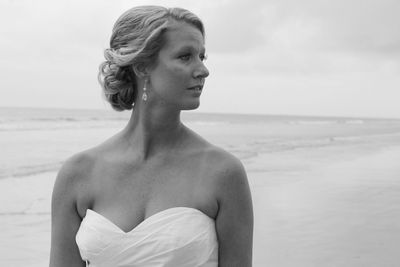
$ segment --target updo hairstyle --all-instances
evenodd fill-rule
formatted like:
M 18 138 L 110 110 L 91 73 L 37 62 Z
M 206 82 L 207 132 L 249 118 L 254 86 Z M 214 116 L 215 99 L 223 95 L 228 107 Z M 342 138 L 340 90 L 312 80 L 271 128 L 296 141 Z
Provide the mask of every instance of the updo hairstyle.
M 195 15 L 189 11 L 181 8 L 168 8 L 157 6 L 139 6 L 131 9 L 122 14 L 115 23 L 110 40 L 110 48 L 104 50 L 104 54 L 106 61 L 100 65 L 99 70 L 98 79 L 103 89 L 104 95 L 106 99 L 115 111 L 131 110 L 137 98 L 138 92 L 136 76 L 132 67 L 141 64 L 148 66 L 154 63 L 160 50 L 164 44 L 164 32 L 168 29 L 168 25 L 171 20 L 179 21 L 183 21 L 197 27 L 204 37 L 204 26 L 200 19 Z

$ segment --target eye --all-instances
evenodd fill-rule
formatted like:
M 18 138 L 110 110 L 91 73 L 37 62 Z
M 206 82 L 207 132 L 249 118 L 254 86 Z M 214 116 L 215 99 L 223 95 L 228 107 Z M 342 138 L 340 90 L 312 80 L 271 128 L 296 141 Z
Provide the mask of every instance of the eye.
M 201 54 L 200 57 L 201 61 L 203 61 L 207 60 L 207 57 L 209 57 L 205 54 Z
M 190 60 L 191 56 L 191 54 L 184 54 L 180 56 L 179 55 L 179 59 L 184 60 L 182 61 L 186 61 Z

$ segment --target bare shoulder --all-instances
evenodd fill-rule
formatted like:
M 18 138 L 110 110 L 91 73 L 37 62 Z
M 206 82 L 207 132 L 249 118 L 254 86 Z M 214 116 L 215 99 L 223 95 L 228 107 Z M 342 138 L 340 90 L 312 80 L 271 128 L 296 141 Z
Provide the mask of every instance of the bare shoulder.
M 95 164 L 98 161 L 100 152 L 100 147 L 96 147 L 80 152 L 72 156 L 65 161 L 60 170 L 58 174 L 57 180 L 60 180 L 60 182 L 70 183 L 74 183 L 78 182 L 88 176 L 88 175 Z
M 195 151 L 197 151 L 196 155 L 202 155 L 196 159 L 201 159 L 199 163 L 202 167 L 202 173 L 204 177 L 208 177 L 210 188 L 214 188 L 213 190 L 215 193 L 217 200 L 221 197 L 221 190 L 225 191 L 228 190 L 235 190 L 234 187 L 242 185 L 245 187 L 247 186 L 247 178 L 245 169 L 242 163 L 236 156 L 222 148 L 212 144 L 196 133 L 190 130 L 195 141 Z
M 78 211 L 80 216 L 83 217 L 93 201 L 93 185 L 97 184 L 95 173 L 96 168 L 102 165 L 106 156 L 110 153 L 113 153 L 113 150 L 118 139 L 118 134 L 111 137 L 98 145 L 73 155 L 64 162 L 57 176 L 53 192 L 53 205 L 65 205 L 62 203 L 72 202 Z
M 198 150 L 202 155 L 204 165 L 206 166 L 214 180 L 217 182 L 222 182 L 223 180 L 238 179 L 247 179 L 245 170 L 243 165 L 239 159 L 231 153 L 222 148 L 212 144 L 196 133 L 192 131 L 192 132 L 197 144 Z
M 241 161 L 233 154 L 217 146 L 210 144 L 205 144 L 202 149 L 201 163 L 203 176 L 207 181 L 207 187 L 212 193 L 213 197 L 217 202 L 219 207 L 222 207 L 226 203 L 232 202 L 232 198 L 242 197 L 248 200 L 245 202 L 249 204 L 250 194 L 248 180 L 245 168 Z
M 84 177 L 86 172 L 88 172 L 90 168 L 93 164 L 95 160 L 95 158 L 90 150 L 88 150 L 76 154 L 67 159 L 63 164 L 58 174 L 57 178 L 60 182 L 64 182 L 69 183 L 76 181 L 80 178 Z
M 208 149 L 207 156 L 207 160 L 212 171 L 212 177 L 214 194 L 218 204 L 218 213 L 216 219 L 216 227 L 219 243 L 219 266 L 251 266 L 252 258 L 253 215 L 253 211 L 251 193 L 245 169 L 243 165 L 239 159 L 230 153 L 218 147 L 214 147 Z
M 84 266 L 74 239 L 79 228 L 83 214 L 78 212 L 77 204 L 82 193 L 85 188 L 85 184 L 87 180 L 87 174 L 90 173 L 94 160 L 91 152 L 86 151 L 77 154 L 68 159 L 61 168 L 57 176 L 52 195 L 51 211 L 52 225 L 50 262 L 50 266 Z
M 90 179 L 92 170 L 99 162 L 107 149 L 109 141 L 107 141 L 98 145 L 94 147 L 80 152 L 75 154 L 66 160 L 61 167 L 57 176 L 56 183 L 56 187 L 58 183 L 64 187 L 67 186 L 70 188 L 85 182 Z
M 53 194 L 53 204 L 58 205 L 57 201 L 63 202 L 68 199 L 69 201 L 76 202 L 78 195 L 78 191 L 81 185 L 87 180 L 95 162 L 96 158 L 92 150 L 88 150 L 76 154 L 67 159 L 63 164 L 58 173 L 54 187 Z
M 247 177 L 245 169 L 242 163 L 236 156 L 229 152 L 219 147 L 212 145 L 206 151 L 206 156 L 210 170 L 213 172 L 213 178 L 215 183 L 222 185 L 227 183 L 238 182 L 247 182 Z

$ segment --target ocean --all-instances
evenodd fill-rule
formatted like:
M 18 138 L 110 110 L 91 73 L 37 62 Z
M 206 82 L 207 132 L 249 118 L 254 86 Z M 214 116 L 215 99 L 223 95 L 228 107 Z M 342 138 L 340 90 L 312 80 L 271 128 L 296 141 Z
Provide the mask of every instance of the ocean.
M 347 118 L 333 117 L 319 117 L 268 115 L 220 114 L 190 112 L 182 112 L 182 119 L 189 127 L 204 135 L 207 139 L 231 152 L 243 160 L 261 153 L 272 153 L 288 150 L 312 148 L 331 146 L 341 146 L 358 143 L 369 146 L 371 142 L 388 143 L 397 141 L 400 130 L 400 120 L 390 119 Z M 65 159 L 77 152 L 96 145 L 103 141 L 123 128 L 129 119 L 130 112 L 117 112 L 110 110 L 84 110 L 33 108 L 4 108 L 0 109 L 0 178 L 13 177 L 21 177 L 39 173 L 57 170 Z M 384 136 L 384 140 L 379 139 Z

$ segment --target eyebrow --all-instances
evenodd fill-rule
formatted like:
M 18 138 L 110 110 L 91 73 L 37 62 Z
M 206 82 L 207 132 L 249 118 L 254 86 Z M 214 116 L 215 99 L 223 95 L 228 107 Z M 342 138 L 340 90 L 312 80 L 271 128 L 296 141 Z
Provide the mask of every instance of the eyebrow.
M 197 51 L 197 48 L 194 46 L 190 45 L 187 45 L 183 46 L 177 49 L 177 51 L 188 50 L 193 50 Z M 200 52 L 205 53 L 206 50 L 205 47 L 202 47 L 200 50 Z

